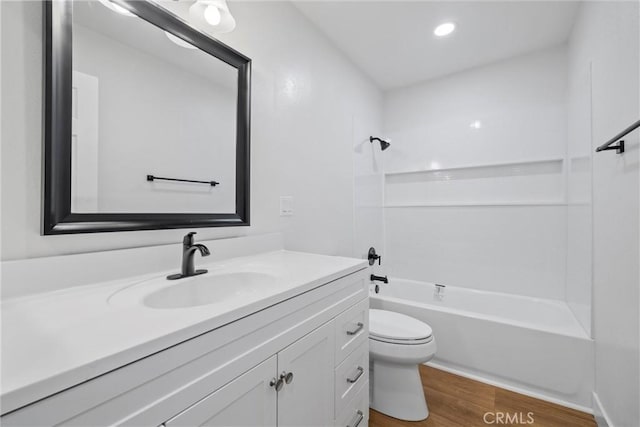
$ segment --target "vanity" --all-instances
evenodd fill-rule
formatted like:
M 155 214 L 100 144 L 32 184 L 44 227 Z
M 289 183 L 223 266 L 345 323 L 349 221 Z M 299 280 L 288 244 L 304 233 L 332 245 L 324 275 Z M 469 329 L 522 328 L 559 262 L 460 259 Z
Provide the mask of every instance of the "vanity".
M 70 425 L 191 426 L 199 425 L 304 426 L 365 426 L 368 418 L 368 289 L 366 261 L 278 250 L 266 253 L 203 264 L 209 272 L 181 280 L 166 280 L 165 274 L 155 274 L 4 300 L 3 304 L 2 421 L 3 426 Z
M 179 264 L 164 231 L 158 248 L 135 241 L 136 248 L 82 253 L 71 243 L 62 252 L 75 255 L 3 263 L 3 282 L 22 292 L 2 299 L 2 373 L 0 422 L 5 426 L 277 426 L 365 426 L 368 418 L 368 264 L 363 260 L 274 250 L 207 263 L 208 249 L 187 235 L 183 244 L 191 258 L 179 269 L 160 271 Z M 41 232 L 44 238 L 53 235 L 171 229 L 250 226 L 250 153 L 251 59 L 216 39 L 203 27 L 201 3 L 120 0 L 42 1 L 44 70 L 43 110 L 44 130 Z M 199 249 L 197 264 L 204 269 L 195 270 L 192 255 Z

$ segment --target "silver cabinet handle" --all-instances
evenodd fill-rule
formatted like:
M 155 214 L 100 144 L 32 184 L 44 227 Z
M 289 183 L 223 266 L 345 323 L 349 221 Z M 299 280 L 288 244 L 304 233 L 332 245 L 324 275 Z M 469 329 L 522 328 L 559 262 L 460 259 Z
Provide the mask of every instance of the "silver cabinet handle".
M 283 371 L 281 375 L 280 374 L 280 379 L 285 381 L 286 384 L 290 384 L 292 381 L 294 376 L 292 372 L 288 372 L 288 373 Z
M 347 425 L 346 427 L 358 427 L 362 421 L 364 417 L 364 415 L 362 411 L 360 410 L 357 411 L 357 416 L 356 420 L 352 423 Z
M 284 385 L 284 382 L 282 378 L 278 379 L 274 378 L 273 377 L 269 384 L 272 388 L 273 386 L 278 393 L 283 387 Z
M 357 328 L 351 331 L 348 330 L 346 331 L 347 335 L 355 335 L 359 332 L 364 328 L 364 324 L 362 322 L 358 322 L 357 324 Z
M 364 369 L 360 366 L 357 367 L 358 372 L 354 378 L 347 378 L 347 382 L 349 383 L 353 383 L 357 382 L 360 377 L 364 374 Z

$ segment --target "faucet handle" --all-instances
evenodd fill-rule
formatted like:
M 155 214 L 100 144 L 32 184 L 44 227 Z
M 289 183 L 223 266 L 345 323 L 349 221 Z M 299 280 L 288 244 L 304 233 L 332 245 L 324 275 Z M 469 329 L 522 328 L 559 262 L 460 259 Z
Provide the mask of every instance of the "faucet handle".
M 369 264 L 370 266 L 374 265 L 375 261 L 378 260 L 380 266 L 381 264 L 381 259 L 382 257 L 376 253 L 376 251 L 374 247 L 370 247 L 367 258 L 368 258 Z
M 183 239 L 183 245 L 188 246 L 192 246 L 193 244 L 194 238 L 193 240 L 193 235 L 197 234 L 197 232 L 190 232 L 186 234 Z

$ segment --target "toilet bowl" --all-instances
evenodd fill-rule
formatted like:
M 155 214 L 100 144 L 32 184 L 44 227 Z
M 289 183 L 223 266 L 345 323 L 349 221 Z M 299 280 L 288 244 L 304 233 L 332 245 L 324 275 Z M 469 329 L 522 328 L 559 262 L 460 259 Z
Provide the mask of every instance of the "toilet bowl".
M 436 343 L 429 325 L 411 317 L 398 313 L 384 310 L 370 309 L 369 313 L 370 329 L 369 335 L 370 353 L 370 408 L 398 419 L 410 421 L 418 421 L 426 419 L 429 414 L 419 372 L 419 364 L 426 362 L 432 358 L 436 351 Z

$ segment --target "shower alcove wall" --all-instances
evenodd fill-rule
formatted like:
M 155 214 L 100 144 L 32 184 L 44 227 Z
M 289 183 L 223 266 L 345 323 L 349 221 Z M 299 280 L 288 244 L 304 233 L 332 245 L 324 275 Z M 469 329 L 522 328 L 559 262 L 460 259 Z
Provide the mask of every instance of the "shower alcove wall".
M 590 245 L 590 187 L 591 165 L 589 121 L 590 89 L 590 70 L 578 70 L 569 77 L 567 45 L 563 45 L 504 60 L 386 93 L 383 132 L 394 141 L 389 150 L 384 152 L 384 209 L 386 265 L 382 268 L 392 277 L 559 301 L 568 304 L 588 336 L 590 332 L 590 273 Z

